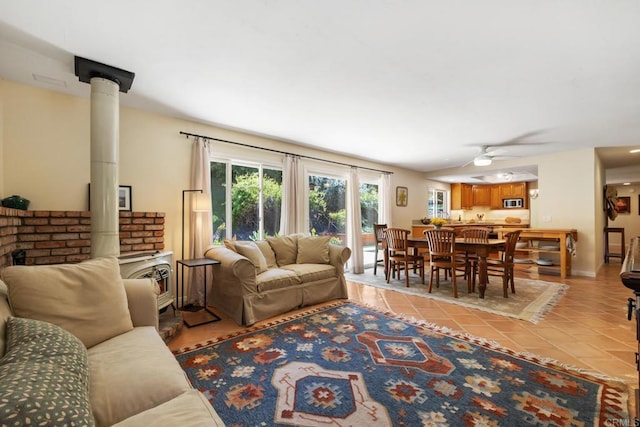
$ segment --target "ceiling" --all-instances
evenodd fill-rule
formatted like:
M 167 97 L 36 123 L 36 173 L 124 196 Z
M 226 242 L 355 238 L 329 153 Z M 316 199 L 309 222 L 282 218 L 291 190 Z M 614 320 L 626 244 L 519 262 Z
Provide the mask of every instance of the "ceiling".
M 534 0 L 443 1 L 423 0 L 343 0 L 149 1 L 0 0 L 0 78 L 88 98 L 90 88 L 74 75 L 73 58 L 77 55 L 136 73 L 131 91 L 121 96 L 122 105 L 278 139 L 382 163 L 427 172 L 460 167 L 481 153 L 481 147 L 521 137 L 524 145 L 500 147 L 498 153 L 511 159 L 599 146 L 609 182 L 617 169 L 620 180 L 640 181 L 640 157 L 628 155 L 629 148 L 640 148 L 640 4 L 637 0 L 595 1 L 572 0 L 545 2 Z M 501 169 L 497 172 L 537 176 L 535 165 Z M 468 177 L 491 175 L 475 169 Z

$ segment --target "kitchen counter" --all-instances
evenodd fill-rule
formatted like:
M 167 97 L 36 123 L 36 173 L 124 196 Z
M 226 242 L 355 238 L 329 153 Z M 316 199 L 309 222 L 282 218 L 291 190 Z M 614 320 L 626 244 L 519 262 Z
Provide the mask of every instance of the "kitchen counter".
M 480 222 L 452 221 L 451 222 L 444 224 L 443 227 L 450 227 L 455 229 L 459 229 L 476 226 L 477 227 L 486 227 L 491 228 L 493 232 L 498 228 L 504 229 L 519 228 L 529 228 L 529 223 L 507 223 L 504 221 L 484 221 Z M 423 237 L 424 230 L 433 228 L 433 225 L 429 224 L 423 224 L 419 221 L 412 224 L 412 237 Z

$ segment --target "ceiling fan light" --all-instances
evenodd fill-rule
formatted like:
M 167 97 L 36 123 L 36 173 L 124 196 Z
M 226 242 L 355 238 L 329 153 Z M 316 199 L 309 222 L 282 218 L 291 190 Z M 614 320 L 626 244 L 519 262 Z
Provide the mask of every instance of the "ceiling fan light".
M 474 159 L 474 165 L 477 166 L 486 166 L 491 165 L 492 161 L 492 159 L 490 157 L 486 156 L 479 156 L 475 158 Z

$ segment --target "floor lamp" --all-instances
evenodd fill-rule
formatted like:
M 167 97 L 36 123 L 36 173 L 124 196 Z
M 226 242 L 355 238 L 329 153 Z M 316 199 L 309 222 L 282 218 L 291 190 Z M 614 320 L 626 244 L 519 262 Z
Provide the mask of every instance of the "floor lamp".
M 191 189 L 187 190 L 182 190 L 182 225 L 181 229 L 182 233 L 182 246 L 181 259 L 184 260 L 185 258 L 185 201 L 186 193 L 200 193 L 196 195 L 195 205 L 191 212 L 201 212 L 206 211 L 206 205 L 202 199 L 205 197 L 204 191 L 201 189 Z

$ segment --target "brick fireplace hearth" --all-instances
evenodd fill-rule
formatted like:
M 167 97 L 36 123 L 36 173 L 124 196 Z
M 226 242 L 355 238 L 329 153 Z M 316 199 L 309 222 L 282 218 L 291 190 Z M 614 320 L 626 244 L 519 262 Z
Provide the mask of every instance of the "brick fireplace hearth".
M 91 213 L 87 211 L 25 211 L 0 207 L 0 268 L 12 264 L 11 253 L 18 248 L 26 251 L 26 265 L 38 265 L 79 262 L 90 258 L 91 246 Z M 119 233 L 121 253 L 164 249 L 164 212 L 137 212 L 119 211 Z

